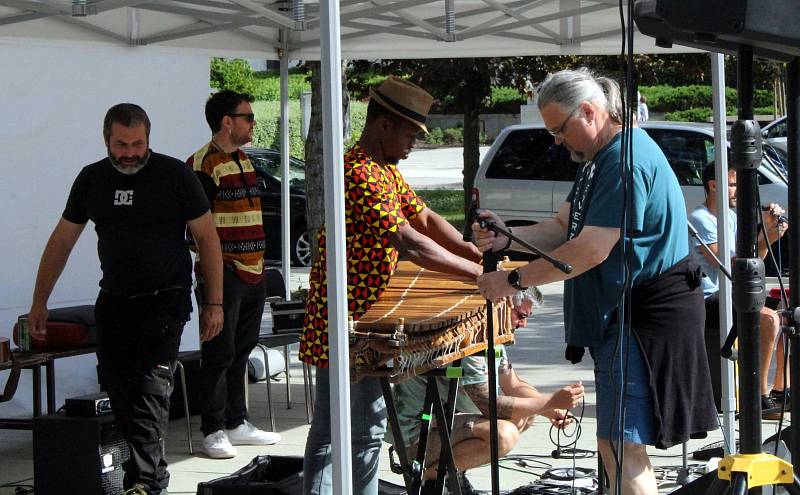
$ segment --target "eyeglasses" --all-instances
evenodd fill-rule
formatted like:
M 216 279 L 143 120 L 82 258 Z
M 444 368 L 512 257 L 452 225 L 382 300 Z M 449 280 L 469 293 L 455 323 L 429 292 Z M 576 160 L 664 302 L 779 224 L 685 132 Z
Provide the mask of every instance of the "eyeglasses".
M 233 118 L 240 117 L 246 118 L 247 122 L 251 123 L 255 121 L 255 117 L 254 113 L 232 113 L 226 115 Z
M 577 108 L 570 113 L 557 129 L 553 130 L 547 129 L 547 131 L 551 136 L 556 137 L 563 137 L 565 128 L 571 119 L 576 115 Z

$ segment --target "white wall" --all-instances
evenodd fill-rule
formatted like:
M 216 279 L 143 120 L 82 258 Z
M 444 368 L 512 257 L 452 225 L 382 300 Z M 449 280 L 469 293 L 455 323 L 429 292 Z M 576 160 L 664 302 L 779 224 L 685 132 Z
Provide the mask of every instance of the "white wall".
M 0 335 L 10 337 L 17 315 L 28 312 L 39 259 L 50 232 L 60 217 L 72 182 L 82 167 L 103 157 L 106 153 L 102 137 L 102 121 L 108 107 L 121 102 L 141 104 L 152 121 L 151 146 L 153 150 L 184 159 L 207 140 L 210 132 L 204 119 L 203 106 L 209 91 L 208 55 L 174 49 L 110 46 L 97 44 L 0 41 L 0 140 L 2 175 L 0 186 Z M 94 304 L 100 276 L 93 223 L 89 222 L 50 300 L 50 308 L 80 304 Z M 95 356 L 91 355 L 56 361 L 57 405 L 61 405 L 65 397 L 96 391 Z M 16 397 L 9 403 L 0 403 L 0 416 L 30 415 L 31 394 L 30 371 L 23 371 Z M 198 345 L 196 313 L 184 333 L 183 348 L 196 349 Z M 0 372 L 0 388 L 4 385 L 9 372 Z

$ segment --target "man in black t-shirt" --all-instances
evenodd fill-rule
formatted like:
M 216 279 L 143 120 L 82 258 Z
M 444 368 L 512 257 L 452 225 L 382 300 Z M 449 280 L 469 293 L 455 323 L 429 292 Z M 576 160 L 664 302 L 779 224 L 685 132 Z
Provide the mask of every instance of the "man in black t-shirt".
M 166 490 L 169 481 L 163 443 L 166 430 L 173 376 L 182 330 L 190 315 L 191 259 L 184 237 L 187 225 L 197 243 L 206 280 L 207 310 L 201 313 L 201 339 L 213 338 L 222 328 L 222 260 L 219 240 L 202 187 L 196 177 L 181 161 L 149 150 L 150 123 L 145 111 L 136 105 L 126 103 L 113 106 L 106 114 L 103 131 L 109 157 L 83 168 L 73 185 L 64 211 L 44 250 L 38 271 L 29 318 L 30 333 L 40 339 L 46 334 L 47 302 L 75 244 L 89 219 L 95 224 L 102 275 L 95 311 L 98 328 L 97 354 L 101 381 L 109 395 L 117 424 L 130 447 L 130 459 L 123 464 L 125 493 L 137 495 L 159 494 Z

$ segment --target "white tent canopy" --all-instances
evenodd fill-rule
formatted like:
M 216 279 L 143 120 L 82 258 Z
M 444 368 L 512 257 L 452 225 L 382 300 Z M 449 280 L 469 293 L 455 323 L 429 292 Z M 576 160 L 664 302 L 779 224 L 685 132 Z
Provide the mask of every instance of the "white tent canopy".
M 343 0 L 341 4 L 341 56 L 350 59 L 479 57 L 491 56 L 589 54 L 614 54 L 620 51 L 619 3 L 615 0 L 369 0 Z M 92 41 L 137 46 L 155 46 L 198 49 L 221 55 L 278 60 L 278 51 L 286 40 L 290 59 L 320 60 L 320 5 L 318 1 L 286 0 L 97 0 L 0 0 L 0 37 L 49 40 Z M 671 51 L 656 47 L 652 38 L 636 36 L 636 50 L 645 54 Z M 89 14 L 84 16 L 73 16 L 73 12 Z
M 342 166 L 341 117 L 340 58 L 355 59 L 396 58 L 432 58 L 578 54 L 595 55 L 620 53 L 621 45 L 620 13 L 617 0 L 348 0 L 327 2 L 294 0 L 97 0 L 0 0 L 0 55 L 5 45 L 42 45 L 52 49 L 63 43 L 72 49 L 78 44 L 100 44 L 130 51 L 156 54 L 160 51 L 270 59 L 282 58 L 282 74 L 286 76 L 286 59 L 322 60 L 325 143 L 326 221 L 328 228 L 328 270 L 331 341 L 331 371 L 333 454 L 335 492 L 346 493 L 349 486 L 349 434 L 346 317 L 346 286 L 344 276 L 344 214 Z M 655 46 L 653 39 L 636 34 L 635 51 L 642 53 L 691 51 L 683 47 L 669 50 Z M 17 252 L 40 253 L 41 233 L 37 233 L 37 245 L 13 246 Z M 87 77 L 85 91 L 101 93 L 106 90 Z M 287 141 L 284 137 L 283 161 L 288 163 Z M 282 90 L 285 105 L 287 91 L 285 81 Z M 289 125 L 283 114 L 282 129 Z M 92 65 L 91 58 L 80 63 Z

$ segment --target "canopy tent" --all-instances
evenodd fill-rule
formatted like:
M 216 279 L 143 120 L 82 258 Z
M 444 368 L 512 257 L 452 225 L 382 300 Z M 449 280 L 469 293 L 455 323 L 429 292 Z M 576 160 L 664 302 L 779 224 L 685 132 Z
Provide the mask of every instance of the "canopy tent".
M 0 42 L 11 40 L 17 43 L 95 43 L 134 47 L 137 51 L 161 47 L 205 54 L 282 60 L 281 73 L 287 75 L 288 59 L 321 59 L 323 67 L 323 97 L 325 142 L 326 222 L 328 228 L 331 347 L 333 424 L 335 483 L 336 493 L 348 493 L 343 487 L 349 486 L 349 436 L 346 303 L 343 187 L 342 169 L 340 59 L 403 58 L 435 58 L 526 55 L 617 54 L 621 48 L 618 2 L 609 0 L 399 0 L 323 2 L 244 0 L 147 1 L 131 0 L 0 0 Z M 691 51 L 682 47 L 667 49 L 656 46 L 653 39 L 636 34 L 635 49 L 642 53 Z M 283 77 L 283 161 L 288 164 L 287 85 Z M 284 180 L 284 218 L 288 209 L 288 180 Z M 20 246 L 21 250 L 38 252 L 39 246 Z
M 532 0 L 343 0 L 340 4 L 341 55 L 348 59 L 473 57 L 526 55 L 613 54 L 620 51 L 619 3 L 614 0 Z M 288 46 L 290 59 L 320 60 L 321 29 L 320 2 L 297 0 L 97 0 L 0 0 L 0 36 L 26 39 L 88 41 L 137 46 L 158 46 L 202 50 L 221 56 L 279 59 L 278 50 Z M 656 47 L 653 38 L 637 36 L 635 49 L 646 54 L 675 51 Z

